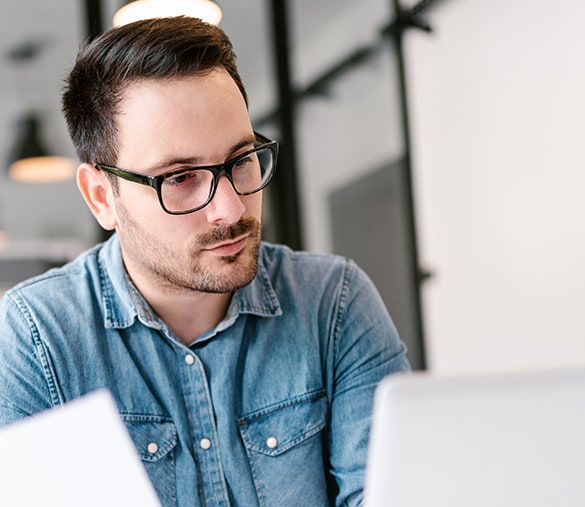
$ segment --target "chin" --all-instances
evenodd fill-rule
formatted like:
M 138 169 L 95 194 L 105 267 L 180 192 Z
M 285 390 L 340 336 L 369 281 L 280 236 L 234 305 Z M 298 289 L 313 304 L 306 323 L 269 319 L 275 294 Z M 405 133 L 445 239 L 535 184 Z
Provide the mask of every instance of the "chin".
M 258 267 L 258 256 L 259 244 L 253 246 L 250 250 L 246 248 L 237 254 L 217 258 L 213 267 L 210 266 L 203 277 L 198 277 L 195 284 L 199 291 L 213 293 L 225 293 L 232 292 L 251 283 L 256 275 Z

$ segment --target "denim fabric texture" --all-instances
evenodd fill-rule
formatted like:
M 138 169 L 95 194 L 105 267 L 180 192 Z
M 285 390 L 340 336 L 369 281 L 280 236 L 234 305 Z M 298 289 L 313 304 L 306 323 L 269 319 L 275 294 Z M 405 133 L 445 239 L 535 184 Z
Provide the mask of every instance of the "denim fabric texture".
M 359 505 L 361 501 L 373 392 L 378 382 L 388 374 L 409 369 L 404 347 L 372 282 L 352 261 L 336 256 L 294 252 L 286 247 L 262 243 L 258 274 L 251 284 L 235 292 L 224 320 L 187 347 L 152 311 L 130 281 L 124 270 L 118 239 L 115 234 L 106 242 L 94 247 L 69 264 L 22 283 L 6 293 L 0 302 L 0 426 L 74 399 L 99 388 L 107 388 L 115 398 L 120 413 L 164 507 L 229 506 L 290 506 Z

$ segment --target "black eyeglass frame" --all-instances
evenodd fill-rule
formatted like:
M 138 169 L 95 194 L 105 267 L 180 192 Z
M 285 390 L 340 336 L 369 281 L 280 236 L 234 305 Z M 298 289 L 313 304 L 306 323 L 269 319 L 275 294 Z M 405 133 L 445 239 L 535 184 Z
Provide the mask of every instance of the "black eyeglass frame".
M 261 144 L 221 164 L 205 166 L 196 166 L 186 169 L 184 168 L 155 176 L 147 175 L 99 163 L 94 164 L 97 169 L 105 171 L 123 179 L 136 183 L 151 187 L 156 191 L 159 202 L 163 210 L 167 213 L 173 215 L 182 215 L 192 213 L 201 210 L 210 203 L 214 196 L 221 176 L 226 176 L 235 192 L 241 196 L 254 194 L 265 188 L 271 180 L 274 174 L 276 167 L 279 147 L 278 142 L 270 139 L 255 131 L 254 132 L 256 141 Z M 209 171 L 213 174 L 213 178 L 209 196 L 207 200 L 201 205 L 184 211 L 172 211 L 166 208 L 162 196 L 161 188 L 164 181 L 178 174 L 195 170 L 205 170 Z M 242 159 L 258 151 L 267 148 L 273 152 L 273 165 L 271 173 L 268 178 L 259 188 L 249 192 L 241 192 L 237 190 L 232 177 L 232 170 L 236 163 Z

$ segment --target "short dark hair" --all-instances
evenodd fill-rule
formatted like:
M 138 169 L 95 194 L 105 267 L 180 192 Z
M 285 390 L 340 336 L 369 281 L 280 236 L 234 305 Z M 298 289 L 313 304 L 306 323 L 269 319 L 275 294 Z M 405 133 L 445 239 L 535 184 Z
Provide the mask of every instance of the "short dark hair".
M 112 29 L 87 42 L 80 50 L 73 68 L 66 78 L 62 99 L 62 108 L 70 135 L 80 161 L 116 165 L 119 151 L 117 122 L 118 106 L 128 85 L 146 79 L 163 80 L 196 75 L 204 75 L 217 68 L 224 68 L 234 80 L 247 104 L 247 95 L 236 65 L 236 57 L 231 42 L 223 30 L 196 18 L 180 16 L 169 18 L 158 18 L 139 21 Z

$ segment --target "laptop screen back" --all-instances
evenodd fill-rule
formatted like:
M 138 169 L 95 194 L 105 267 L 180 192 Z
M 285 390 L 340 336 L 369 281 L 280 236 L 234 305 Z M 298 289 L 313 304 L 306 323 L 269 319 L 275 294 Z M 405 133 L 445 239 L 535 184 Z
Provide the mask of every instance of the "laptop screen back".
M 438 378 L 424 373 L 390 377 L 381 383 L 376 393 L 368 459 L 366 486 L 366 507 L 416 507 L 429 506 L 466 507 L 570 506 L 585 505 L 585 370 L 563 370 Z

